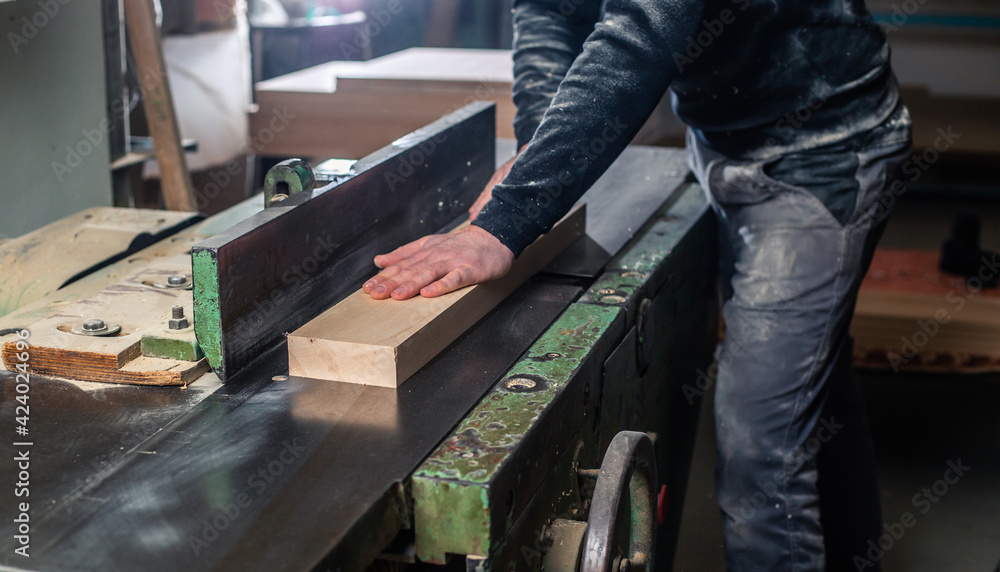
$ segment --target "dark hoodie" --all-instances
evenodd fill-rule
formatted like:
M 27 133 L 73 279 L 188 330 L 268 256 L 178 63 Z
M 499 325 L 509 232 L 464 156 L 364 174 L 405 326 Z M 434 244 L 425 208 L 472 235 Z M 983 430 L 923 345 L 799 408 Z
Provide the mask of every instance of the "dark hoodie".
M 888 41 L 861 0 L 822 1 L 696 0 L 516 0 L 514 6 L 514 100 L 517 110 L 514 126 L 519 146 L 531 142 L 474 223 L 495 235 L 516 255 L 558 221 L 616 158 L 641 127 L 669 86 L 675 111 L 707 145 L 734 158 L 763 159 L 843 141 L 884 122 L 899 104 L 897 85 L 890 69 Z

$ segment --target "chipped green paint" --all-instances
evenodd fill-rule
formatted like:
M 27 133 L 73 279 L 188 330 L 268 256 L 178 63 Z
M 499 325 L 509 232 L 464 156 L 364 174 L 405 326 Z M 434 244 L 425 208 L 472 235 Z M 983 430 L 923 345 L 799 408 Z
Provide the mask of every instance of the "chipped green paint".
M 601 275 L 581 298 L 580 303 L 620 306 L 626 306 L 636 293 L 645 283 L 649 275 L 647 272 L 627 271 L 608 271 Z
M 664 261 L 673 253 L 684 238 L 690 234 L 693 227 L 707 216 L 709 208 L 700 186 L 692 183 L 680 189 L 678 198 L 662 210 L 653 223 L 639 235 L 620 253 L 610 261 L 605 271 L 580 299 L 581 303 L 629 307 L 636 295 L 653 280 L 653 288 L 661 286 L 652 276 L 658 270 L 662 271 Z M 705 254 L 712 257 L 714 252 Z
M 669 256 L 684 237 L 689 235 L 691 229 L 710 209 L 701 187 L 696 184 L 688 184 L 678 192 L 678 198 L 669 205 L 655 220 L 654 224 L 609 263 L 608 268 L 623 271 L 651 272 L 659 267 L 665 258 Z
M 525 517 L 507 512 L 512 505 L 506 485 L 515 487 L 505 480 L 522 470 L 515 465 L 526 460 L 515 455 L 527 435 L 545 421 L 545 414 L 618 317 L 626 313 L 639 312 L 639 299 L 663 287 L 666 274 L 679 271 L 667 262 L 696 226 L 712 216 L 700 187 L 692 183 L 679 190 L 676 198 L 608 264 L 607 269 L 575 304 L 571 305 L 530 349 L 526 357 L 518 362 L 414 473 L 412 479 L 417 557 L 426 562 L 443 563 L 448 554 L 462 554 L 491 559 L 503 553 L 514 525 Z M 638 375 L 633 366 L 630 376 Z
M 193 332 L 186 335 L 173 335 L 165 331 L 163 334 L 144 333 L 141 339 L 141 351 L 143 356 L 164 358 L 188 361 L 197 361 L 204 356 Z
M 447 553 L 488 556 L 497 540 L 490 537 L 493 520 L 504 519 L 504 524 L 509 525 L 506 508 L 510 500 L 489 488 L 492 479 L 509 459 L 524 435 L 534 427 L 545 410 L 559 394 L 562 387 L 572 378 L 620 313 L 620 308 L 573 304 L 560 316 L 498 384 L 479 403 L 451 434 L 414 473 L 412 481 L 418 558 L 430 562 L 443 562 Z
M 219 275 L 218 260 L 207 250 L 193 250 L 192 255 L 194 323 L 197 340 L 210 365 L 216 369 L 220 366 L 222 357 L 221 338 L 221 317 L 219 311 L 218 275 Z
M 432 479 L 414 478 L 412 482 L 412 494 L 415 501 L 415 518 L 425 522 L 433 522 L 434 526 L 417 527 L 417 545 L 440 547 L 436 552 L 437 557 L 421 556 L 423 560 L 428 562 L 445 563 L 445 552 L 455 552 L 450 547 L 455 546 L 452 536 L 457 532 L 463 532 L 464 554 L 486 554 L 489 546 L 489 524 L 490 506 L 487 487 L 473 486 L 457 482 L 444 482 Z

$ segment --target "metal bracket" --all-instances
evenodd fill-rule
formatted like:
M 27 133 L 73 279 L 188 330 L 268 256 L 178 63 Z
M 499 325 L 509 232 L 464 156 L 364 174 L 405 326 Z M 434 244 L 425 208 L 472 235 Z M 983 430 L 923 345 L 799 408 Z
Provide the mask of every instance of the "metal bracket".
M 265 177 L 264 188 L 264 195 L 265 209 L 273 204 L 282 201 L 295 194 L 306 191 L 310 191 L 315 187 L 316 181 L 312 168 L 303 160 L 298 158 L 293 158 L 281 162 L 269 169 Z

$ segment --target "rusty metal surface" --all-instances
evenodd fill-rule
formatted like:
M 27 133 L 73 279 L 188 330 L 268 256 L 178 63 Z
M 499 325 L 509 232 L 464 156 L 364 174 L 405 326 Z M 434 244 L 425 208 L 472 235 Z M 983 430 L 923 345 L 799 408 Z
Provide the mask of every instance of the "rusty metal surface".
M 287 367 L 282 350 L 266 356 L 245 374 L 220 387 L 215 377 L 182 389 L 121 387 L 31 378 L 31 558 L 25 561 L 14 555 L 14 524 L 9 518 L 0 524 L 0 564 L 34 570 L 254 570 L 363 569 L 407 522 L 398 487 L 430 451 L 580 291 L 578 287 L 528 283 L 399 390 L 284 377 Z M 13 397 L 16 379 L 10 374 L 0 378 L 0 393 Z M 15 514 L 14 495 L 0 495 L 0 514 Z M 16 402 L 5 398 L 0 405 L 0 419 L 13 419 Z M 0 479 L 16 480 L 14 463 L 0 466 Z M 13 459 L 15 452 L 9 439 L 0 442 L 0 456 Z

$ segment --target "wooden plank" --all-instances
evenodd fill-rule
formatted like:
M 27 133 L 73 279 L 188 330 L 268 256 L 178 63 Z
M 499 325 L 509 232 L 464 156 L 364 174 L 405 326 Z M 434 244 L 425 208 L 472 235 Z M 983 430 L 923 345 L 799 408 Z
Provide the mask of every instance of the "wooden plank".
M 168 210 L 195 211 L 194 192 L 182 145 L 163 54 L 159 30 L 157 26 L 153 0 L 124 0 L 126 27 L 133 56 L 137 65 L 139 79 L 147 121 L 154 144 L 154 149 L 159 166 L 164 202 Z
M 584 234 L 585 208 L 580 206 L 523 252 L 507 275 L 501 279 L 465 288 L 434 298 L 417 297 L 404 301 L 389 300 L 376 301 L 362 291 L 358 291 L 288 336 L 289 371 L 291 375 L 375 386 L 398 387 L 523 283 Z
M 58 289 L 73 279 L 119 260 L 196 222 L 198 215 L 192 212 L 167 212 L 151 210 L 107 207 L 93 207 L 55 221 L 23 236 L 0 243 L 0 316 L 10 313 Z
M 494 105 L 478 101 L 408 135 L 353 165 L 354 177 L 310 192 L 297 194 L 195 247 L 192 251 L 194 270 L 195 324 L 199 342 L 216 373 L 225 381 L 251 363 L 255 358 L 283 342 L 285 333 L 295 330 L 359 287 L 374 272 L 373 257 L 424 235 L 436 232 L 465 212 L 493 173 L 495 164 Z
M 29 326 L 30 372 L 41 375 L 85 381 L 150 385 L 186 385 L 209 369 L 205 359 L 191 362 L 172 359 L 141 356 L 141 339 L 145 333 L 166 329 L 173 305 L 182 305 L 189 320 L 192 313 L 191 290 L 156 288 L 153 284 L 164 281 L 170 274 L 190 274 L 190 259 L 184 255 L 161 263 L 100 291 L 89 297 Z M 89 318 L 101 318 L 105 323 L 120 325 L 121 331 L 114 335 L 99 337 L 84 336 L 72 333 L 72 327 Z M 3 347 L 3 360 L 8 369 L 18 362 L 16 343 L 8 340 Z

